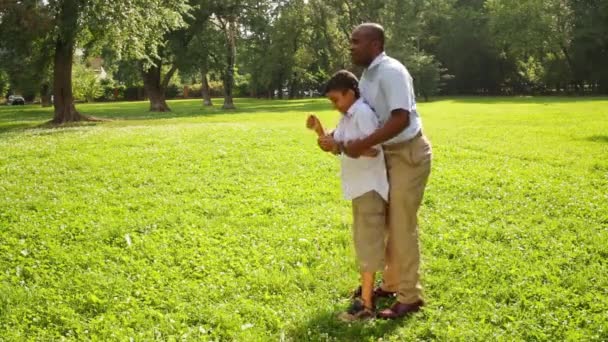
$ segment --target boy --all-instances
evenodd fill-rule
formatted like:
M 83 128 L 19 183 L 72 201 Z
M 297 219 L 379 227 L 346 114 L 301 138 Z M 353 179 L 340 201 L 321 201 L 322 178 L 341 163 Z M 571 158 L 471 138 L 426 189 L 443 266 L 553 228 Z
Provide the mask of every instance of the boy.
M 341 156 L 341 168 L 342 188 L 345 199 L 352 200 L 353 220 L 353 237 L 361 278 L 361 297 L 354 299 L 350 308 L 339 316 L 344 321 L 366 320 L 374 317 L 373 287 L 376 273 L 384 268 L 386 210 L 389 188 L 383 150 L 378 146 L 366 151 L 362 157 L 357 159 L 350 158 L 343 153 L 344 145 L 353 140 L 364 138 L 376 130 L 379 124 L 375 113 L 360 97 L 357 77 L 344 69 L 336 73 L 327 83 L 325 93 L 335 108 L 343 114 L 333 135 L 334 144 L 321 137 L 319 143 L 324 150 Z

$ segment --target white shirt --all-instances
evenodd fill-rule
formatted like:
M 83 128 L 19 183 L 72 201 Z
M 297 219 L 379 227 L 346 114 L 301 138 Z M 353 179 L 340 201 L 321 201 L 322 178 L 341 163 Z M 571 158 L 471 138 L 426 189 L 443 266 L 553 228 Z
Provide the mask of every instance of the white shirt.
M 379 120 L 381 127 L 385 124 L 391 116 L 392 111 L 398 109 L 403 109 L 409 111 L 409 124 L 406 129 L 390 140 L 384 143 L 386 145 L 397 143 L 409 140 L 415 137 L 422 127 L 422 123 L 419 115 L 416 109 L 416 103 L 412 78 L 405 66 L 397 60 L 388 56 L 383 51 L 364 71 L 360 80 L 359 86 L 362 96 L 378 115 Z
M 341 175 L 343 192 L 345 199 L 350 200 L 354 199 L 370 191 L 375 191 L 384 199 L 388 201 L 389 184 L 388 184 L 386 167 L 383 153 L 381 147 L 375 147 L 380 151 L 376 157 L 367 157 L 363 156 L 356 159 L 351 158 L 344 154 L 341 155 Z M 377 117 L 369 105 L 360 98 L 351 106 L 347 113 L 343 114 L 334 133 L 334 140 L 338 142 L 345 143 L 353 140 L 365 138 L 376 130 L 379 126 Z

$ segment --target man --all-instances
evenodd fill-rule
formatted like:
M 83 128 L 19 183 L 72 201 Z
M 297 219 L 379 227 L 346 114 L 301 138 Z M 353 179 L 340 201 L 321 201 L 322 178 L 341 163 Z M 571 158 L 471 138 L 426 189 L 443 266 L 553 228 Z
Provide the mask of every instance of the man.
M 389 296 L 396 292 L 397 300 L 390 308 L 380 311 L 377 317 L 389 319 L 398 318 L 419 310 L 423 305 L 422 290 L 419 280 L 420 257 L 417 218 L 417 213 L 421 203 L 431 167 L 431 145 L 422 133 L 421 119 L 417 112 L 412 78 L 406 68 L 398 61 L 386 55 L 384 51 L 384 30 L 381 25 L 368 23 L 357 26 L 351 35 L 351 56 L 354 64 L 365 68 L 359 84 L 362 97 L 375 110 L 380 122 L 380 128 L 364 139 L 349 142 L 345 145 L 337 144 L 330 135 L 319 138 L 319 146 L 324 150 L 331 150 L 337 145 L 339 149 L 351 157 L 358 158 L 370 147 L 382 144 L 385 154 L 390 189 L 388 215 L 386 255 L 386 267 L 383 273 L 383 284 L 375 292 L 376 296 Z

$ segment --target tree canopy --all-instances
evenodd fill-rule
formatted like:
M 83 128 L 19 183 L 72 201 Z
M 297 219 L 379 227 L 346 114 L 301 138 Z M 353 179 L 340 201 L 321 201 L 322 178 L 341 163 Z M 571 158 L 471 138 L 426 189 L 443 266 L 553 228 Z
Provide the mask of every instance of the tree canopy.
M 290 0 L 272 1 L 250 0 L 147 0 L 125 1 L 77 0 L 19 0 L 0 4 L 0 90 L 38 95 L 55 94 L 56 121 L 61 122 L 79 119 L 73 104 L 71 77 L 74 51 L 82 50 L 86 56 L 103 56 L 115 84 L 142 86 L 151 102 L 151 110 L 170 110 L 164 101 L 167 88 L 172 83 L 199 87 L 207 105 L 211 104 L 211 93 L 224 96 L 224 108 L 234 108 L 233 96 L 252 96 L 274 98 L 309 96 L 317 91 L 330 74 L 342 68 L 354 69 L 349 59 L 349 36 L 353 27 L 363 22 L 378 22 L 386 28 L 388 54 L 402 61 L 414 76 L 418 93 L 426 98 L 435 94 L 541 94 L 562 93 L 593 94 L 608 92 L 608 2 L 601 0 L 523 0 L 514 2 L 505 0 L 358 0 Z M 133 75 L 141 81 L 135 85 Z

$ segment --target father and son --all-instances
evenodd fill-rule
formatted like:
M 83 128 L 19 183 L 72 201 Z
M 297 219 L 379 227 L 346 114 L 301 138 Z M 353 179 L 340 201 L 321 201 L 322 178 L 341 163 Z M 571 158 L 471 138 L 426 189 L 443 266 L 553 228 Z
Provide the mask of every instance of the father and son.
M 318 140 L 319 147 L 324 151 L 341 156 L 341 178 L 344 197 L 352 202 L 354 244 L 360 273 L 361 285 L 354 291 L 352 305 L 338 317 L 345 321 L 356 321 L 374 318 L 396 319 L 417 311 L 424 305 L 419 277 L 420 255 L 417 216 L 431 168 L 432 153 L 430 143 L 423 134 L 420 116 L 417 111 L 412 78 L 402 63 L 384 53 L 385 30 L 379 24 L 367 23 L 355 28 L 351 35 L 350 50 L 353 64 L 365 68 L 360 79 L 346 70 L 338 71 L 326 84 L 325 94 L 341 114 L 340 120 L 334 132 L 322 134 Z M 396 298 L 392 306 L 376 312 L 375 303 L 378 298 Z M 382 272 L 382 284 L 374 288 L 376 272 Z

